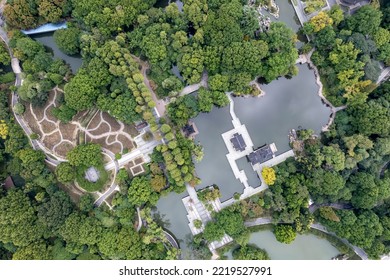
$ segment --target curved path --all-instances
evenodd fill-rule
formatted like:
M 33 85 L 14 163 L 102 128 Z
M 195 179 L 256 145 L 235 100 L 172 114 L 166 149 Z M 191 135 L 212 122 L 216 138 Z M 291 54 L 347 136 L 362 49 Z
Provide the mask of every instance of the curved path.
M 330 207 L 336 209 L 343 210 L 353 209 L 352 205 L 351 204 L 343 203 L 324 203 L 322 204 L 313 204 L 309 206 L 309 211 L 310 213 L 314 213 L 315 211 L 321 207 Z
M 325 227 L 320 224 L 313 224 L 309 227 L 316 229 L 325 233 L 333 236 L 338 238 L 347 245 L 351 247 L 358 256 L 363 260 L 368 260 L 368 256 L 364 250 L 358 247 L 351 244 L 348 240 L 338 237 L 335 233 L 331 232 L 328 231 Z M 259 225 L 272 224 L 273 224 L 271 219 L 269 218 L 257 218 L 257 219 L 250 221 L 246 221 L 245 224 L 246 227 L 251 227 Z
M 208 79 L 208 75 L 206 71 L 204 71 L 202 75 L 201 81 L 199 83 L 186 86 L 187 87 L 183 88 L 179 95 L 179 96 L 183 96 L 194 92 L 198 90 L 199 90 L 199 88 L 203 87 L 207 88 L 208 86 L 208 82 L 207 84 Z
M 165 235 L 165 236 L 169 242 L 174 248 L 179 249 L 180 249 L 180 248 L 177 242 L 173 236 L 169 233 L 167 231 L 163 230 L 163 232 Z

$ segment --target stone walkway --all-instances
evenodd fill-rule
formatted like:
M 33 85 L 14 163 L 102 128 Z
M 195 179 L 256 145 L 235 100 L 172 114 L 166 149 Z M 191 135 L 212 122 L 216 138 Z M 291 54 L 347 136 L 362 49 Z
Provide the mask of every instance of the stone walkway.
M 179 96 L 183 96 L 194 92 L 198 90 L 199 90 L 199 88 L 203 87 L 207 88 L 208 86 L 208 82 L 207 84 L 208 79 L 208 75 L 206 71 L 204 73 L 203 71 L 202 77 L 200 82 L 196 84 L 185 86 L 187 87 L 183 88 L 179 95 Z

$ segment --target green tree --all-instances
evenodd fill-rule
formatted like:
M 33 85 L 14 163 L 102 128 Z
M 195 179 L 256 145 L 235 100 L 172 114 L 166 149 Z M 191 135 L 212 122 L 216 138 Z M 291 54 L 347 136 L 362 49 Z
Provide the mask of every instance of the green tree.
M 198 105 L 199 110 L 203 112 L 209 112 L 212 110 L 213 106 L 213 100 L 211 95 L 210 92 L 203 88 L 200 88 L 197 96 L 199 104 Z
M 36 1 L 20 0 L 16 0 L 6 4 L 4 8 L 4 15 L 6 19 L 7 24 L 11 26 L 20 29 L 34 28 L 37 25 L 38 19 L 36 16 L 37 12 L 37 8 L 35 2 Z
M 350 192 L 344 190 L 345 185 L 345 181 L 341 175 L 334 171 L 328 171 L 321 169 L 313 169 L 311 175 L 311 176 L 307 183 L 307 186 L 310 193 L 318 202 L 322 202 L 328 200 L 336 202 L 340 199 L 350 199 Z
M 339 171 L 344 170 L 345 166 L 345 155 L 343 151 L 341 149 L 338 144 L 331 144 L 333 145 L 325 146 L 322 148 L 322 152 L 324 156 L 325 164 L 325 168 L 329 169 L 333 169 L 335 171 Z
M 333 21 L 336 26 L 341 22 L 344 20 L 344 14 L 340 6 L 338 5 L 333 5 L 329 11 L 328 13 L 330 17 L 331 17 Z
M 381 99 L 379 100 L 371 100 L 367 102 L 367 103 L 357 107 L 351 107 L 350 111 L 352 118 L 351 124 L 355 130 L 364 135 L 368 136 L 374 134 L 384 136 L 390 135 L 390 122 L 388 121 L 390 112 L 390 108 L 387 101 Z
M 84 166 L 88 167 L 93 166 L 97 167 L 100 166 L 103 162 L 103 157 L 101 153 L 101 149 L 99 145 L 98 144 L 90 143 L 86 143 L 88 144 L 83 144 L 76 147 L 67 154 L 67 159 L 69 160 L 69 164 L 76 167 L 80 166 Z
M 79 29 L 74 27 L 67 27 L 69 28 L 56 30 L 54 33 L 54 38 L 55 42 L 61 51 L 69 55 L 73 55 L 79 53 L 80 47 L 80 39 L 81 33 Z
M 244 225 L 244 221 L 242 216 L 241 213 L 234 208 L 225 208 L 216 214 L 215 217 L 217 225 L 224 230 L 227 234 L 233 238 L 236 238 L 240 236 L 246 229 Z
M 42 225 L 38 222 L 35 210 L 27 196 L 20 190 L 13 189 L 7 192 L 6 196 L 2 197 L 0 200 L 0 241 L 4 243 L 11 243 L 19 247 L 27 246 L 32 243 L 41 239 L 43 232 Z
M 9 65 L 11 63 L 11 59 L 10 57 L 7 49 L 3 43 L 1 43 L 0 46 L 0 66 L 1 64 L 4 65 Z
M 64 222 L 67 217 L 71 214 L 73 210 L 73 206 L 69 196 L 65 193 L 61 191 L 58 191 L 51 195 L 49 200 L 38 207 L 38 218 L 40 222 L 44 225 L 54 234 L 56 234 L 60 227 Z
M 371 5 L 367 5 L 357 10 L 357 11 L 354 15 L 350 17 L 346 20 L 347 26 L 349 29 L 363 34 L 364 35 L 368 35 L 372 36 L 374 34 L 378 31 L 381 21 L 382 17 L 382 12 Z M 367 23 L 362 25 L 362 22 Z
M 262 69 L 262 76 L 269 82 L 275 79 L 280 76 L 289 74 L 291 66 L 295 65 L 296 60 L 298 57 L 298 52 L 295 47 L 295 36 L 294 32 L 290 29 L 283 23 L 277 22 L 273 22 L 270 26 L 269 30 L 261 35 L 261 39 L 262 39 L 267 43 L 270 54 L 265 60 Z
M 208 222 L 205 226 L 203 233 L 204 238 L 210 242 L 214 241 L 218 241 L 221 240 L 225 233 L 224 229 L 222 228 L 217 224 L 213 222 Z
M 351 176 L 347 182 L 347 186 L 353 191 L 353 195 L 351 201 L 354 207 L 358 208 L 369 209 L 373 208 L 377 204 L 380 199 L 387 198 L 385 197 L 380 197 L 379 189 L 377 184 L 375 181 L 375 177 L 368 173 L 360 172 Z
M 40 240 L 40 241 L 35 242 L 23 247 L 19 247 L 13 255 L 13 260 L 50 260 L 49 249 L 47 245 L 44 241 Z
M 151 203 L 149 204 L 155 205 L 156 204 L 159 197 L 152 187 L 150 180 L 147 177 L 143 176 L 139 176 L 134 178 L 133 178 L 130 184 L 128 192 L 128 198 L 130 202 L 131 203 L 136 206 L 140 206 L 146 203 Z
M 291 243 L 295 240 L 296 236 L 296 232 L 294 230 L 292 226 L 288 225 L 277 225 L 276 227 L 275 225 L 274 233 L 277 240 L 278 241 L 282 243 L 290 244 Z
M 55 171 L 55 175 L 57 176 L 58 181 L 64 184 L 68 184 L 74 181 L 76 177 L 74 168 L 67 162 L 61 162 L 57 167 Z
M 79 71 L 75 77 L 64 87 L 65 97 L 66 104 L 71 108 L 78 111 L 87 109 L 91 108 L 95 104 L 96 100 L 99 95 L 99 90 L 95 86 L 95 82 L 86 75 L 83 71 Z
M 258 246 L 251 244 L 247 244 L 249 245 L 242 246 L 233 251 L 233 256 L 235 260 L 268 260 L 270 259 L 266 251 L 257 247 Z

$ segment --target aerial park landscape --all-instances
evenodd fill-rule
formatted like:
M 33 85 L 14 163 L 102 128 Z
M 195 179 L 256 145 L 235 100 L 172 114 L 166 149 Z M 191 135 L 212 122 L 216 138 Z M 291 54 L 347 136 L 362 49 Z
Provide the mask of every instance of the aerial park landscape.
M 315 259 L 386 259 L 390 248 L 390 171 L 390 85 L 387 80 L 390 73 L 390 7 L 377 1 L 290 1 L 267 0 L 251 1 L 197 0 L 175 1 L 42 1 L 34 6 L 34 11 L 24 9 L 28 1 L 20 0 L 1 4 L 1 52 L 0 179 L 0 259 Z

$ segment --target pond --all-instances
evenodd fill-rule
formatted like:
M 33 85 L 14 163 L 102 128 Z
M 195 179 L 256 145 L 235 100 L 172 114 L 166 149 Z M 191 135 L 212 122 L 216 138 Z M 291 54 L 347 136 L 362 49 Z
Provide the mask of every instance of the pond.
M 298 17 L 295 12 L 295 10 L 291 2 L 291 0 L 275 0 L 276 3 L 279 7 L 279 18 L 277 19 L 268 13 L 267 11 L 263 10 L 262 13 L 267 16 L 270 17 L 271 21 L 276 22 L 283 22 L 289 27 L 290 27 L 296 34 L 301 27 Z M 296 43 L 296 48 L 300 48 L 307 39 L 306 37 L 302 35 L 298 35 L 298 39 L 301 40 Z
M 67 64 L 69 64 L 71 68 L 73 73 L 76 73 L 79 68 L 81 67 L 82 63 L 82 59 L 80 55 L 70 56 L 60 51 L 54 40 L 53 36 L 54 32 L 46 32 L 48 33 L 44 33 L 32 35 L 30 37 L 40 42 L 44 45 L 52 50 L 53 52 L 54 57 L 57 58 L 64 60 Z
M 201 162 L 195 164 L 197 176 L 201 178 L 202 182 L 197 188 L 203 188 L 215 184 L 220 187 L 221 193 L 222 194 L 221 201 L 224 201 L 232 197 L 235 192 L 242 193 L 244 186 L 235 178 L 228 161 L 227 160 L 226 155 L 228 151 L 222 138 L 221 134 L 234 128 L 231 120 L 231 116 L 229 112 L 229 106 L 219 109 L 215 108 L 209 113 L 202 113 L 194 120 L 199 132 L 195 139 L 196 142 L 200 142 L 204 149 L 204 156 Z
M 156 219 L 161 221 L 164 228 L 173 234 L 178 242 L 182 252 L 182 257 L 186 259 L 189 252 L 186 242 L 191 238 L 192 238 L 192 234 L 188 225 L 187 213 L 181 198 L 188 196 L 187 192 L 179 194 L 172 192 L 165 196 L 160 198 L 156 206 L 155 214 L 157 214 Z
M 296 32 L 298 31 L 301 26 L 297 16 L 295 12 L 295 10 L 291 2 L 291 0 L 275 0 L 276 4 L 278 5 L 280 9 L 279 14 L 279 18 L 277 19 L 272 16 L 268 13 L 264 12 L 266 15 L 271 17 L 272 21 L 277 21 L 284 22 L 285 24 Z
M 315 81 L 314 71 L 310 70 L 306 64 L 304 65 L 297 65 L 299 69 L 299 74 L 290 79 L 282 77 L 266 85 L 260 87 L 266 92 L 265 96 L 258 98 L 234 98 L 236 115 L 247 128 L 255 147 L 265 144 L 275 143 L 278 150 L 278 154 L 282 153 L 290 149 L 289 144 L 288 134 L 291 129 L 297 129 L 300 127 L 307 129 L 313 129 L 318 135 L 322 128 L 328 121 L 331 114 L 330 108 L 324 105 L 321 99 L 318 95 L 318 86 Z
M 278 150 L 277 155 L 290 149 L 289 144 L 288 134 L 291 129 L 303 128 L 312 129 L 319 134 L 322 127 L 327 123 L 331 113 L 330 109 L 323 104 L 318 94 L 318 86 L 315 82 L 314 72 L 305 65 L 298 65 L 299 74 L 290 79 L 282 77 L 261 88 L 267 93 L 262 97 L 242 97 L 234 98 L 236 115 L 246 127 L 251 137 L 255 148 L 267 144 L 275 143 Z M 199 132 L 195 139 L 203 145 L 205 155 L 202 161 L 196 164 L 197 175 L 203 181 L 197 188 L 203 188 L 215 183 L 219 186 L 222 194 L 221 201 L 224 201 L 233 196 L 235 192 L 242 193 L 243 186 L 234 176 L 226 157 L 228 151 L 222 138 L 221 134 L 233 128 L 229 108 L 225 107 L 221 109 L 214 108 L 211 113 L 201 114 L 194 119 Z M 256 175 L 244 159 L 237 160 L 240 170 L 245 170 L 248 179 L 256 184 Z
M 303 235 L 297 235 L 296 239 L 290 244 L 284 244 L 277 241 L 272 231 L 268 230 L 256 232 L 251 234 L 249 243 L 257 245 L 258 247 L 266 250 L 271 260 L 329 260 L 339 254 L 340 252 L 326 240 L 311 234 Z M 232 259 L 232 250 L 225 254 L 229 259 Z

